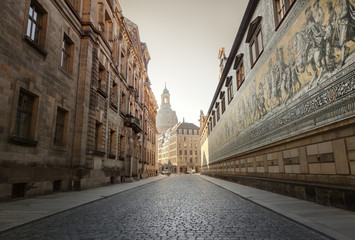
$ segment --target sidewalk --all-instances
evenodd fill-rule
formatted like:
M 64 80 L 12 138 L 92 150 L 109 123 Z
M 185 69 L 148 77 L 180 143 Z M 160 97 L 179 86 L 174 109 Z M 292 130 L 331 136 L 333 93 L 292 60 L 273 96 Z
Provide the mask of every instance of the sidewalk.
M 354 239 L 355 233 L 355 213 L 350 211 L 324 206 L 310 202 L 273 193 L 227 181 L 203 175 L 199 176 L 204 179 L 236 194 L 248 200 L 289 218 L 293 220 L 316 230 L 336 239 L 343 240 L 349 240 Z
M 159 176 L 153 177 L 130 183 L 117 184 L 91 189 L 81 191 L 69 192 L 61 192 L 34 198 L 14 201 L 0 204 L 0 232 L 42 218 L 67 210 L 114 195 L 134 188 L 160 180 L 167 176 L 160 175 Z

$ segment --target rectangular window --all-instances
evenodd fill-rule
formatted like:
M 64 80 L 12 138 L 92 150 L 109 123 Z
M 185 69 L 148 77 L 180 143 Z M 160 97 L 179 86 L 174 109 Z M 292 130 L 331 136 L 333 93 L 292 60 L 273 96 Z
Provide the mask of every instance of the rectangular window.
M 184 134 L 187 134 L 187 129 L 184 129 L 183 133 L 184 131 Z
M 102 137 L 102 125 L 101 123 L 96 121 L 95 130 L 95 136 L 94 143 L 94 147 L 96 151 L 102 152 L 101 142 L 102 138 L 101 135 Z
M 193 153 L 192 149 L 191 151 L 190 149 L 190 155 L 194 154 Z
M 178 133 L 181 134 L 182 134 L 182 129 L 179 129 Z
M 120 159 L 123 159 L 124 157 L 125 143 L 125 139 L 123 135 L 120 135 L 119 143 L 120 149 Z
M 109 136 L 108 141 L 109 139 L 108 147 L 108 151 L 110 159 L 111 158 L 115 158 L 116 152 L 116 147 L 115 149 L 116 143 L 116 135 L 114 130 L 110 129 L 109 132 Z
M 237 89 L 239 89 L 242 84 L 243 83 L 245 79 L 244 72 L 244 66 L 242 61 L 237 68 L 236 70 L 237 80 Z
M 194 135 L 198 135 L 198 134 L 197 130 L 194 130 Z
M 263 51 L 263 44 L 262 37 L 261 24 L 262 18 L 263 17 L 259 16 L 256 18 L 250 23 L 248 32 L 246 40 L 246 43 L 249 43 L 249 49 L 250 55 L 251 67 L 253 67 Z M 243 70 L 243 75 L 244 73 L 244 68 Z
M 64 35 L 62 44 L 61 63 L 61 67 L 65 70 L 70 73 L 72 72 L 73 53 L 74 46 L 73 48 L 73 43 L 70 39 L 65 33 Z
M 123 54 L 121 49 L 121 55 L 120 68 L 121 74 L 124 78 L 126 81 L 126 59 L 124 53 Z
M 126 94 L 125 96 L 124 92 L 122 92 L 121 96 L 120 111 L 123 113 L 121 114 L 126 114 Z
M 274 0 L 273 2 L 274 6 L 274 10 L 275 24 L 276 28 L 277 28 L 285 17 L 295 1 L 296 0 Z
M 58 146 L 64 146 L 66 145 L 66 141 L 67 117 L 68 112 L 65 110 L 59 107 L 57 109 L 56 123 L 55 127 L 55 131 L 54 144 Z
M 192 129 L 189 129 L 189 135 L 192 135 Z
M 214 113 L 213 114 L 213 127 L 215 127 L 216 123 L 216 117 Z
M 44 9 L 42 7 L 37 1 L 33 0 L 32 0 L 30 6 L 29 11 L 29 15 L 27 24 L 26 35 L 32 42 L 39 46 L 43 47 L 44 39 L 44 23 L 45 19 L 44 17 L 46 13 Z
M 116 110 L 117 110 L 118 98 L 118 86 L 115 81 L 112 81 L 111 92 L 110 96 L 111 102 L 110 100 L 111 106 L 112 107 Z
M 223 96 L 221 103 L 222 115 L 224 113 L 226 109 L 225 106 L 225 96 Z
M 228 103 L 230 103 L 233 98 L 233 85 L 231 80 L 230 83 L 228 86 Z
M 107 75 L 106 77 L 107 72 L 103 65 L 101 64 L 99 64 L 99 73 L 98 86 L 98 90 L 99 88 L 102 92 L 106 92 L 106 81 Z
M 220 117 L 220 109 L 219 104 L 220 103 L 216 104 L 217 117 L 217 121 L 219 121 Z
M 21 90 L 19 94 L 19 98 L 18 102 L 16 118 L 15 124 L 14 135 L 19 137 L 28 138 L 33 138 L 34 136 L 34 125 L 35 121 L 34 116 L 34 105 L 36 97 L 33 95 Z

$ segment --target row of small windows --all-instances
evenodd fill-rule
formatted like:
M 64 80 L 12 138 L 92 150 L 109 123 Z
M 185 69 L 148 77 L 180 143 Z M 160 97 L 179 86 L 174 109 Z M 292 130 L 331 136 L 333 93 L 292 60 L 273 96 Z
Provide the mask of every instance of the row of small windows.
M 179 134 L 183 134 L 187 135 L 185 134 L 192 135 L 199 135 L 199 130 L 185 129 L 179 129 L 178 132 Z
M 179 163 L 193 163 L 193 158 L 189 158 L 189 162 L 187 157 L 183 158 L 181 156 L 179 159 Z M 195 163 L 198 163 L 198 159 L 199 158 L 195 157 Z
M 188 155 L 188 154 L 187 150 L 184 150 L 184 155 Z M 182 150 L 179 150 L 179 155 L 183 155 L 182 152 L 183 154 Z M 193 150 L 190 150 L 189 154 L 190 153 L 189 155 L 193 155 Z M 198 151 L 196 149 L 194 152 L 195 155 L 198 155 Z
M 251 67 L 252 68 L 256 63 L 263 51 L 263 41 L 261 27 L 261 21 L 263 17 L 259 16 L 250 23 L 249 28 L 246 39 L 246 43 L 249 43 L 249 52 Z M 296 0 L 273 0 L 274 5 L 275 21 L 276 28 L 278 27 L 290 9 L 293 4 Z M 211 116 L 209 120 L 208 129 L 208 133 L 210 133 L 220 118 L 220 107 L 221 105 L 222 114 L 224 113 L 226 108 L 225 97 L 225 93 L 223 90 L 220 94 L 220 102 L 215 102 L 215 110 L 213 110 Z M 238 91 L 245 79 L 245 71 L 243 62 L 243 58 L 244 54 L 242 53 L 235 57 L 234 66 L 233 68 L 236 72 L 236 79 L 237 89 Z M 227 88 L 228 105 L 232 101 L 234 94 L 233 89 L 233 85 L 232 76 L 227 76 L 225 85 Z

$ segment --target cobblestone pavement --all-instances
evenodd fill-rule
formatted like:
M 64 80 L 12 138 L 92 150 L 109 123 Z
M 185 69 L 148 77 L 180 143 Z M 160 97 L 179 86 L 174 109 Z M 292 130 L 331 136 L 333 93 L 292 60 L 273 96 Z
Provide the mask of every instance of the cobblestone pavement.
M 204 180 L 195 175 L 173 175 L 162 180 L 118 194 L 114 196 L 49 217 L 0 234 L 0 239 L 8 240 L 15 239 L 103 239 L 125 239 L 129 240 L 140 239 L 257 239 L 308 239 L 330 239 L 323 235 L 244 199 L 230 192 Z

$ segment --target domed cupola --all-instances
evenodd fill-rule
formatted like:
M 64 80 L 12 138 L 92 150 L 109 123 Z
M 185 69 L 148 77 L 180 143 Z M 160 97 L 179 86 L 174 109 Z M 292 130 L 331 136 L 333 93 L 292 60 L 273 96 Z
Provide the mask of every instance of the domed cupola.
M 161 104 L 157 114 L 156 121 L 157 128 L 159 132 L 162 132 L 167 130 L 171 127 L 178 123 L 178 118 L 177 120 L 176 112 L 171 109 L 170 99 L 170 95 L 169 91 L 166 87 L 166 84 L 165 87 L 161 96 Z

